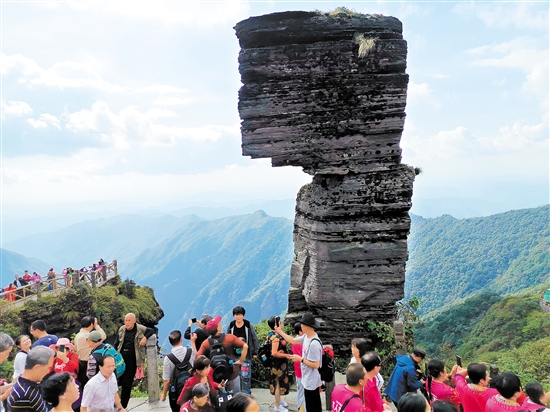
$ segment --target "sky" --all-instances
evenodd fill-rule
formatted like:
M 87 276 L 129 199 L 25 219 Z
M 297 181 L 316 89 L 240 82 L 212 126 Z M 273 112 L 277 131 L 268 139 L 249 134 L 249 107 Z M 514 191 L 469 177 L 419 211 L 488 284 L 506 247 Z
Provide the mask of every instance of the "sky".
M 350 2 L 237 1 L 108 1 L 1 1 L 1 108 L 2 220 L 30 218 L 52 208 L 63 213 L 94 207 L 144 208 L 167 204 L 229 204 L 258 199 L 291 199 L 311 178 L 296 167 L 272 168 L 269 159 L 254 160 L 241 156 L 237 90 L 241 87 L 238 65 L 239 44 L 232 27 L 247 17 L 288 10 L 333 10 L 341 5 L 361 13 L 379 13 L 400 18 L 408 46 L 408 90 L 405 128 L 402 139 L 403 162 L 423 169 L 415 181 L 413 207 L 430 215 L 448 211 L 479 213 L 539 206 L 549 202 L 549 37 L 549 2 Z

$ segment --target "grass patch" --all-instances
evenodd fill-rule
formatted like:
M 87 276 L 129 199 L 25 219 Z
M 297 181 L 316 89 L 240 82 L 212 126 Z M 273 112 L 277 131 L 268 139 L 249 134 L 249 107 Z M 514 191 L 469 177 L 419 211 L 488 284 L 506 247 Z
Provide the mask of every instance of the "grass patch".
M 354 42 L 359 45 L 358 57 L 363 58 L 367 56 L 372 50 L 375 46 L 378 39 L 379 38 L 367 38 L 362 34 L 356 34 L 354 38 Z

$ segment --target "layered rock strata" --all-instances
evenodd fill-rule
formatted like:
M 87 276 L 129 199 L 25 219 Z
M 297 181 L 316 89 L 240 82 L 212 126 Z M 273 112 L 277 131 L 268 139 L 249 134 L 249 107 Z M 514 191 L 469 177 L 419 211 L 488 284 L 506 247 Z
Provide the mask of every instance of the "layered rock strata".
M 300 166 L 313 177 L 312 183 L 303 187 L 298 194 L 294 232 L 295 258 L 292 266 L 287 321 L 293 321 L 306 311 L 313 312 L 324 325 L 319 335 L 340 349 L 349 346 L 350 337 L 360 335 L 358 325 L 368 320 L 391 320 L 395 315 L 395 302 L 403 297 L 405 265 L 408 256 L 406 242 L 410 227 L 409 211 L 411 203 L 414 169 L 401 163 L 400 140 L 404 124 L 408 77 L 405 73 L 407 48 L 402 36 L 402 25 L 396 18 L 344 12 L 333 15 L 311 12 L 285 12 L 250 18 L 237 24 L 235 28 L 241 47 L 239 65 L 243 86 L 239 93 L 243 154 L 255 158 L 271 157 L 273 166 Z

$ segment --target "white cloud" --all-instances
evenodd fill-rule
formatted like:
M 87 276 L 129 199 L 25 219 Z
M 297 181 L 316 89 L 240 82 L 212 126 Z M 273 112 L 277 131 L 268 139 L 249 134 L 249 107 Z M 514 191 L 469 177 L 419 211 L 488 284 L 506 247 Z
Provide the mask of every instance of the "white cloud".
M 169 25 L 182 24 L 189 27 L 209 28 L 228 22 L 233 23 L 248 17 L 249 1 L 235 0 L 203 1 L 186 0 L 174 1 L 163 1 L 135 0 L 129 1 L 119 0 L 102 2 L 77 0 L 79 1 L 68 1 L 67 5 L 74 9 L 85 11 L 94 11 L 121 16 L 128 19 L 151 20 L 156 20 Z
M 472 62 L 473 65 L 485 67 L 494 67 L 514 69 L 520 70 L 526 74 L 522 87 L 523 92 L 536 95 L 539 99 L 541 108 L 545 121 L 548 121 L 549 95 L 549 52 L 548 48 L 541 50 L 535 48 L 536 40 L 524 37 L 515 39 L 511 41 L 493 45 L 488 45 L 469 50 L 465 53 L 475 56 L 476 59 Z
M 156 121 L 162 118 L 178 116 L 173 112 L 165 109 L 154 108 L 146 112 L 140 112 L 135 106 L 129 106 L 116 113 L 111 111 L 107 103 L 100 101 L 93 104 L 91 110 L 85 109 L 72 113 L 65 114 L 66 128 L 74 133 L 91 132 L 99 136 L 100 141 L 114 147 L 124 149 L 136 144 L 146 147 L 173 147 L 178 140 L 185 139 L 196 141 L 217 141 L 224 137 L 240 137 L 239 125 L 225 126 L 208 124 L 198 127 L 168 126 Z
M 41 114 L 38 119 L 29 118 L 27 121 L 31 126 L 37 129 L 45 129 L 51 126 L 59 130 L 61 129 L 60 120 L 56 116 L 49 114 Z
M 473 15 L 484 22 L 488 27 L 501 28 L 513 27 L 525 29 L 537 29 L 548 30 L 548 21 L 549 17 L 547 3 L 543 2 L 539 3 L 535 2 L 520 1 L 507 3 L 501 2 L 479 3 L 474 2 L 466 3 L 461 3 L 455 6 L 453 10 L 455 13 L 463 15 Z
M 102 90 L 109 92 L 121 92 L 125 89 L 120 86 L 110 83 L 102 79 L 99 73 L 91 67 L 90 62 L 81 62 L 66 61 L 62 62 L 57 62 L 47 69 L 42 71 L 39 77 L 29 80 L 32 85 L 42 84 L 53 87 L 58 87 L 62 89 L 69 88 L 90 88 Z
M 32 59 L 26 57 L 20 54 L 12 55 L 9 56 L 2 53 L 0 55 L 0 72 L 3 76 L 9 73 L 14 69 L 18 71 L 27 76 L 39 74 L 43 72 L 43 69 Z
M 440 108 L 441 106 L 437 101 L 429 84 L 425 83 L 420 83 L 420 84 L 410 81 L 408 85 L 407 96 L 407 100 L 408 104 L 415 104 L 421 102 L 425 102 L 431 104 L 435 108 Z
M 19 117 L 25 115 L 32 114 L 33 110 L 30 105 L 24 102 L 20 101 L 6 101 L 2 99 L 1 103 L 2 115 L 1 117 L 3 121 L 7 117 L 11 116 L 15 116 Z
M 182 105 L 186 105 L 192 102 L 194 100 L 191 98 L 169 97 L 163 97 L 165 98 L 161 98 L 154 100 L 153 104 L 161 106 L 169 106 Z

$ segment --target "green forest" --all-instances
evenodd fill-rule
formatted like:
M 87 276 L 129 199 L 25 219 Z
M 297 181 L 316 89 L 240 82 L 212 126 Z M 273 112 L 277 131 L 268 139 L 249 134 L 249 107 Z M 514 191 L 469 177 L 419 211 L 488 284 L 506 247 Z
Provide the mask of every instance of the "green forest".
M 425 315 L 439 308 L 448 306 L 457 300 L 469 297 L 482 292 L 492 292 L 500 294 L 518 292 L 537 285 L 550 283 L 548 246 L 550 242 L 549 205 L 537 208 L 511 211 L 491 216 L 465 219 L 456 219 L 448 215 L 432 219 L 426 219 L 414 215 L 408 244 L 410 256 L 407 266 L 405 293 L 406 297 L 417 296 L 421 298 L 419 313 Z
M 484 362 L 497 365 L 501 371 L 511 370 L 517 373 L 524 384 L 537 380 L 550 390 L 550 314 L 542 310 L 539 302 L 541 287 L 539 293 L 516 296 L 510 295 L 502 297 L 494 293 L 480 293 L 439 313 L 431 319 L 415 326 L 415 344 L 424 347 L 431 358 L 438 358 L 446 361 L 448 368 L 454 364 L 455 355 L 462 356 L 466 364 L 473 362 Z

